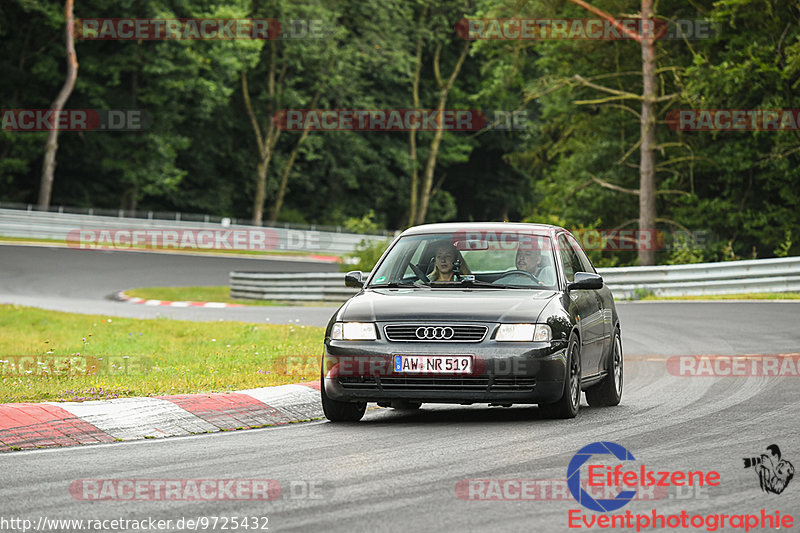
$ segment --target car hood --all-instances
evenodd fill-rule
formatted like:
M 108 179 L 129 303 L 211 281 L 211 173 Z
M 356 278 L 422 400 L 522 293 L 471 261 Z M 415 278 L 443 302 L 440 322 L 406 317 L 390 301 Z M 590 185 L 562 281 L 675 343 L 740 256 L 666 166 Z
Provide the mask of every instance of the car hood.
M 535 322 L 546 305 L 557 293 L 553 291 L 541 290 L 459 289 L 375 289 L 366 290 L 350 299 L 338 312 L 336 319 L 342 321 L 368 321 L 372 322 L 411 321 L 518 322 Z

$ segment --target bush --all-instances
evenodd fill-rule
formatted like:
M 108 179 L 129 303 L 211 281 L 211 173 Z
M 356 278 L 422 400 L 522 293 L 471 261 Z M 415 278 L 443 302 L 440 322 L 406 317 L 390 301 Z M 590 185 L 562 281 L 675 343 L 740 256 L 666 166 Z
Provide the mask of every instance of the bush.
M 384 251 L 385 251 L 391 241 L 390 239 L 382 240 L 372 240 L 362 239 L 354 252 L 345 256 L 345 262 L 340 266 L 340 270 L 344 272 L 352 270 L 371 271 Z M 348 230 L 358 233 L 371 233 L 375 232 L 379 229 L 374 219 L 376 214 L 371 210 L 360 218 L 356 217 L 348 219 L 344 225 Z
M 372 270 L 380 257 L 391 242 L 391 240 L 382 240 L 368 241 L 364 239 L 359 244 L 355 251 L 351 254 L 347 255 L 344 263 L 340 265 L 340 270 L 344 272 L 352 270 L 360 270 L 366 272 Z

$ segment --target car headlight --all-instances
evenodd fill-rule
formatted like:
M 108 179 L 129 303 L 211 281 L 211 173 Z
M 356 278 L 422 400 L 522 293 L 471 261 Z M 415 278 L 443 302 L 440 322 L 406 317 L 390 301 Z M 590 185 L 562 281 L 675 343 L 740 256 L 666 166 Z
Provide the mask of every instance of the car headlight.
M 494 339 L 497 341 L 548 342 L 552 339 L 552 332 L 550 326 L 543 324 L 501 324 Z
M 372 323 L 348 322 L 338 322 L 333 325 L 331 332 L 331 339 L 336 340 L 377 340 L 376 326 Z

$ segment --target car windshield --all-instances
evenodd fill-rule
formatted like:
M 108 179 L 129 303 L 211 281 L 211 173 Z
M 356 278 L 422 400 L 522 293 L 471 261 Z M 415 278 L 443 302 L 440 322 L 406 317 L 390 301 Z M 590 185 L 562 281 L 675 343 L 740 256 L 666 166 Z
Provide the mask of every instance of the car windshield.
M 556 290 L 557 286 L 553 247 L 549 237 L 531 232 L 507 231 L 462 231 L 454 233 L 444 233 L 404 236 L 397 241 L 383 260 L 379 263 L 368 287 L 373 288 L 415 288 L 459 288 L 465 286 L 493 288 L 511 288 Z

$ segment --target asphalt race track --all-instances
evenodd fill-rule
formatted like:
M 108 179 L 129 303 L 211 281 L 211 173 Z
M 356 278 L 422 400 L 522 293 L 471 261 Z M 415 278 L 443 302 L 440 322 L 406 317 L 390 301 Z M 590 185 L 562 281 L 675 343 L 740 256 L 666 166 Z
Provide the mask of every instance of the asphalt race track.
M 136 318 L 154 318 L 162 316 L 178 319 L 207 321 L 230 320 L 264 323 L 303 323 L 311 325 L 325 325 L 335 308 L 268 306 L 225 309 L 152 307 L 109 301 L 109 296 L 123 290 L 141 287 L 170 286 L 198 286 L 227 285 L 229 271 L 300 272 L 338 272 L 337 264 L 293 260 L 276 256 L 268 259 L 244 257 L 196 256 L 187 254 L 115 251 L 78 250 L 61 247 L 40 247 L 0 245 L 0 303 L 12 303 L 54 310 Z
M 535 407 L 440 406 L 426 405 L 418 412 L 371 409 L 358 424 L 334 424 L 322 421 L 266 429 L 179 438 L 0 454 L 0 518 L 172 519 L 207 517 L 268 517 L 270 531 L 569 531 L 569 512 L 582 510 L 585 518 L 601 516 L 582 507 L 566 493 L 546 490 L 520 500 L 518 490 L 507 494 L 511 501 L 477 501 L 455 487 L 465 487 L 468 480 L 533 480 L 535 487 L 562 487 L 571 458 L 581 447 L 596 441 L 613 441 L 625 447 L 650 471 L 719 471 L 722 484 L 700 490 L 672 487 L 628 504 L 615 513 L 699 514 L 793 513 L 795 530 L 800 519 L 800 480 L 796 476 L 781 495 L 762 493 L 755 471 L 743 468 L 743 458 L 763 455 L 766 445 L 778 444 L 787 460 L 800 468 L 800 376 L 694 377 L 669 374 L 665 362 L 669 356 L 701 354 L 784 354 L 800 352 L 800 303 L 619 303 L 626 360 L 623 402 L 616 408 L 597 409 L 583 404 L 577 420 L 555 421 L 541 419 Z M 110 308 L 150 312 L 164 310 L 101 300 L 109 293 L 135 286 L 224 284 L 230 268 L 308 271 L 333 268 L 316 264 L 245 260 L 117 253 L 94 256 L 85 252 L 0 246 L 0 301 L 104 313 Z M 75 479 L 274 479 L 284 488 L 281 496 L 273 501 L 85 501 L 74 498 L 68 488 Z M 264 322 L 266 313 L 295 313 L 297 308 L 260 308 L 234 319 Z M 202 319 L 233 318 L 235 309 L 202 309 L 209 314 L 182 318 Z M 331 307 L 312 315 L 291 314 L 292 318 L 314 325 Z M 473 498 L 489 494 L 476 489 Z M 723 531 L 745 531 L 726 526 Z

